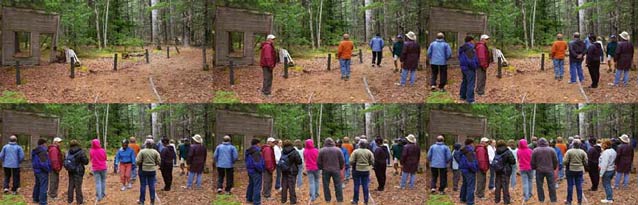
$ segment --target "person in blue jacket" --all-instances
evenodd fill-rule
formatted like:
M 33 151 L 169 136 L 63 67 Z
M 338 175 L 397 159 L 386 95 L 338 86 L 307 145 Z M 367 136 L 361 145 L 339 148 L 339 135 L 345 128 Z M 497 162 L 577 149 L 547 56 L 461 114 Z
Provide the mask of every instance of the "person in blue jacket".
M 35 184 L 33 188 L 32 196 L 33 202 L 42 205 L 47 205 L 48 179 L 48 175 L 51 170 L 51 166 L 50 161 L 48 155 L 47 144 L 46 146 L 47 139 L 40 138 L 37 143 L 37 147 L 34 148 L 31 153 L 32 161 L 32 167 L 35 177 Z
M 224 190 L 229 195 L 233 184 L 233 174 L 234 172 L 233 167 L 234 163 L 238 160 L 238 155 L 236 147 L 232 145 L 230 136 L 227 135 L 223 137 L 223 142 L 217 146 L 214 152 L 214 162 L 216 166 L 218 171 L 217 188 L 217 193 L 222 193 L 223 183 L 225 177 L 226 179 L 226 187 Z
M 132 188 L 131 180 L 132 174 L 132 167 L 135 162 L 135 158 L 136 156 L 134 150 L 128 146 L 129 142 L 126 138 L 122 142 L 122 146 L 117 152 L 115 157 L 114 162 L 117 166 L 120 174 L 120 181 L 122 184 L 121 191 L 125 191 L 127 188 L 130 189 Z
M 376 64 L 379 68 L 381 63 L 382 57 L 382 53 L 384 45 L 384 41 L 381 37 L 380 33 L 377 33 L 370 41 L 370 43 L 369 43 L 372 50 L 373 57 L 372 60 L 372 67 L 376 66 L 374 65 Z
M 468 205 L 474 205 L 474 194 L 476 181 L 475 177 L 478 170 L 478 162 L 475 153 L 473 143 L 475 142 L 469 138 L 465 140 L 465 145 L 460 152 L 455 152 L 455 158 L 459 163 L 459 168 L 462 172 L 463 180 L 460 193 L 460 201 Z
M 438 188 L 439 193 L 443 195 L 447 184 L 447 168 L 448 164 L 452 159 L 451 151 L 447 145 L 445 145 L 443 135 L 438 135 L 435 144 L 431 145 L 429 151 L 427 152 L 427 156 L 431 171 L 432 175 L 430 186 L 431 190 L 431 193 L 435 193 L 437 190 L 436 181 L 437 183 L 437 178 L 440 178 L 440 184 Z
M 25 158 L 24 152 L 21 146 L 17 144 L 17 137 L 13 134 L 9 139 L 9 143 L 4 146 L 0 152 L 0 159 L 2 163 L 4 171 L 4 189 L 3 191 L 6 195 L 10 191 L 14 194 L 16 194 L 17 190 L 20 186 L 20 164 Z M 13 186 L 9 190 L 9 183 L 12 177 L 13 179 Z
M 440 82 L 438 85 L 438 89 L 443 92 L 445 92 L 445 86 L 447 82 L 447 62 L 451 57 L 452 51 L 449 45 L 445 40 L 443 33 L 438 33 L 435 41 L 431 43 L 427 51 L 427 56 L 430 61 L 432 71 L 430 83 L 432 91 L 436 91 L 437 87 L 437 78 L 440 74 Z
M 262 174 L 265 169 L 264 160 L 261 153 L 260 145 L 260 140 L 256 138 L 251 140 L 251 147 L 245 151 L 245 163 L 248 175 L 249 175 L 249 183 L 246 192 L 246 201 L 255 205 L 261 205 L 261 194 L 260 194 L 262 187 Z
M 463 78 L 460 89 L 460 99 L 469 103 L 474 103 L 475 99 L 474 98 L 475 80 L 476 76 L 476 70 L 479 66 L 478 57 L 477 57 L 474 45 L 474 38 L 471 36 L 466 36 L 464 45 L 460 47 L 459 51 L 459 58 L 461 69 L 463 74 Z

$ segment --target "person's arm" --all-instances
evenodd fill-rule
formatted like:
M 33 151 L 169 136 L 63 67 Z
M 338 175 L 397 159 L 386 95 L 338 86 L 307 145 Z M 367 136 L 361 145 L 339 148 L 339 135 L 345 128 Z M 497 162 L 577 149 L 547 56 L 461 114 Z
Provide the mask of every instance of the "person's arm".
M 121 154 L 119 150 L 118 150 L 115 157 L 114 158 L 114 163 L 115 165 L 119 164 L 119 159 Z
M 0 152 L 0 161 L 3 161 L 4 163 L 5 152 L 5 148 L 4 146 Z
M 339 149 L 340 153 L 338 157 L 340 170 L 344 168 L 345 166 L 345 159 L 341 150 L 340 151 Z
M 322 159 L 323 161 L 323 156 L 321 152 L 322 151 L 320 151 L 317 158 L 317 165 L 320 170 L 323 168 L 322 164 L 323 166 Z
M 446 58 L 447 60 L 451 59 L 452 55 L 452 51 L 450 46 L 448 45 L 450 44 L 446 44 L 446 52 L 447 50 L 446 55 L 447 55 Z
M 341 42 L 338 47 L 338 50 L 336 55 L 337 59 L 341 59 L 341 58 L 343 52 L 344 46 Z
M 237 150 L 233 145 L 232 152 L 232 157 L 233 163 L 238 160 L 238 154 Z
M 155 165 L 158 166 L 159 166 L 161 161 L 161 157 L 159 153 L 157 152 L 154 153 L 156 157 L 155 160 Z
M 138 167 L 141 166 L 141 162 L 144 160 L 138 160 L 140 161 L 136 161 L 135 163 Z M 136 157 L 138 159 L 139 159 L 143 156 L 141 156 L 142 152 L 140 151 Z
M 427 50 L 427 54 L 426 54 L 428 59 L 431 59 L 432 57 L 432 50 L 433 44 L 430 44 Z

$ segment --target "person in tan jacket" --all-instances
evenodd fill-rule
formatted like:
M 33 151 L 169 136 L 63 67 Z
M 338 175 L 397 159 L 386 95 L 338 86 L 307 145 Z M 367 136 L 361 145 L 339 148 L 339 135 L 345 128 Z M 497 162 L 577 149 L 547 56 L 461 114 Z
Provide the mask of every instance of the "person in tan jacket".
M 554 67 L 555 80 L 561 80 L 563 79 L 564 71 L 564 60 L 565 58 L 568 45 L 566 44 L 568 43 L 563 40 L 563 36 L 561 33 L 557 34 L 557 40 L 553 43 L 552 48 L 550 54 L 550 56 L 552 59 Z
M 360 140 L 358 148 L 354 150 L 350 158 L 350 164 L 353 168 L 352 172 L 354 183 L 354 194 L 352 202 L 354 204 L 358 203 L 359 199 L 359 187 L 361 186 L 363 189 L 364 204 L 368 204 L 369 194 L 369 187 L 370 171 L 373 165 L 374 161 L 374 157 L 372 152 L 368 148 L 368 144 L 367 140 L 364 139 Z

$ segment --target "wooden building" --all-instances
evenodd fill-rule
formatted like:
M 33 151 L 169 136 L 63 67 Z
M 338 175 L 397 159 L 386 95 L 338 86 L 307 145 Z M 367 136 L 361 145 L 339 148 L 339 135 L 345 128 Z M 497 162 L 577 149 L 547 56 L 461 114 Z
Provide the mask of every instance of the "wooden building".
M 227 135 L 231 136 L 232 142 L 238 149 L 239 153 L 243 153 L 244 148 L 250 147 L 250 141 L 254 138 L 259 138 L 263 144 L 268 137 L 274 136 L 274 121 L 271 116 L 266 116 L 250 113 L 220 110 L 216 111 L 215 138 L 215 142 L 214 147 L 223 142 L 222 141 L 224 136 Z
M 15 61 L 20 61 L 20 65 L 37 65 L 49 63 L 56 59 L 57 41 L 60 18 L 58 14 L 37 10 L 8 7 L 3 7 L 1 16 L 0 16 L 2 24 L 1 29 L 2 42 L 1 47 L 2 50 L 1 65 L 15 65 Z
M 442 135 L 446 136 L 446 144 L 460 143 L 462 144 L 466 138 L 477 138 L 487 136 L 487 130 L 488 122 L 485 117 L 466 113 L 455 112 L 436 110 L 431 110 L 430 112 L 428 128 L 428 138 L 426 138 L 426 145 L 428 149 L 431 144 L 436 143 L 436 138 L 438 135 Z
M 30 159 L 29 154 L 31 149 L 37 146 L 37 140 L 41 138 L 46 138 L 50 144 L 52 142 L 53 138 L 59 135 L 59 127 L 60 121 L 58 117 L 39 113 L 27 112 L 22 112 L 7 110 L 3 110 L 0 120 L 0 128 L 2 134 L 0 138 L 2 145 L 7 144 L 11 135 L 16 135 L 18 139 L 18 144 L 22 146 L 25 152 L 26 159 Z
M 214 66 L 227 66 L 232 59 L 234 65 L 255 65 L 255 52 L 260 46 L 259 42 L 256 42 L 256 37 L 261 36 L 260 40 L 264 40 L 267 35 L 272 33 L 273 22 L 273 18 L 272 14 L 248 10 L 223 7 L 217 7 L 216 11 L 215 30 L 215 55 Z
M 455 56 L 459 47 L 464 44 L 464 38 L 468 35 L 472 35 L 478 41 L 481 34 L 486 34 L 487 32 L 488 21 L 486 13 L 467 11 L 468 10 L 451 9 L 439 7 L 432 7 L 430 10 L 428 25 L 428 44 L 435 40 L 437 32 L 441 32 L 445 34 L 446 40 L 450 45 L 453 51 L 453 56 Z

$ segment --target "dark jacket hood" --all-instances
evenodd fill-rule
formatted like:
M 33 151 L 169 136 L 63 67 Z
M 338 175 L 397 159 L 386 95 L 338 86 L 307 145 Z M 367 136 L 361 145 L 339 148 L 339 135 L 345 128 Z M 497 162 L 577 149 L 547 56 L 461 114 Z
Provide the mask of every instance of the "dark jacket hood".
M 501 145 L 503 146 L 498 146 L 496 149 L 496 154 L 501 154 L 509 150 L 507 146 L 505 145 Z
M 453 147 L 454 149 L 455 150 L 460 150 L 462 146 L 461 144 L 457 143 L 456 144 L 455 143 Z
M 287 147 L 283 147 L 282 154 L 288 154 L 292 152 L 292 151 L 296 151 L 296 148 L 295 150 L 294 146 L 285 146 Z
M 548 142 L 545 138 L 542 138 L 538 140 L 538 146 L 541 147 L 547 147 L 549 145 Z

